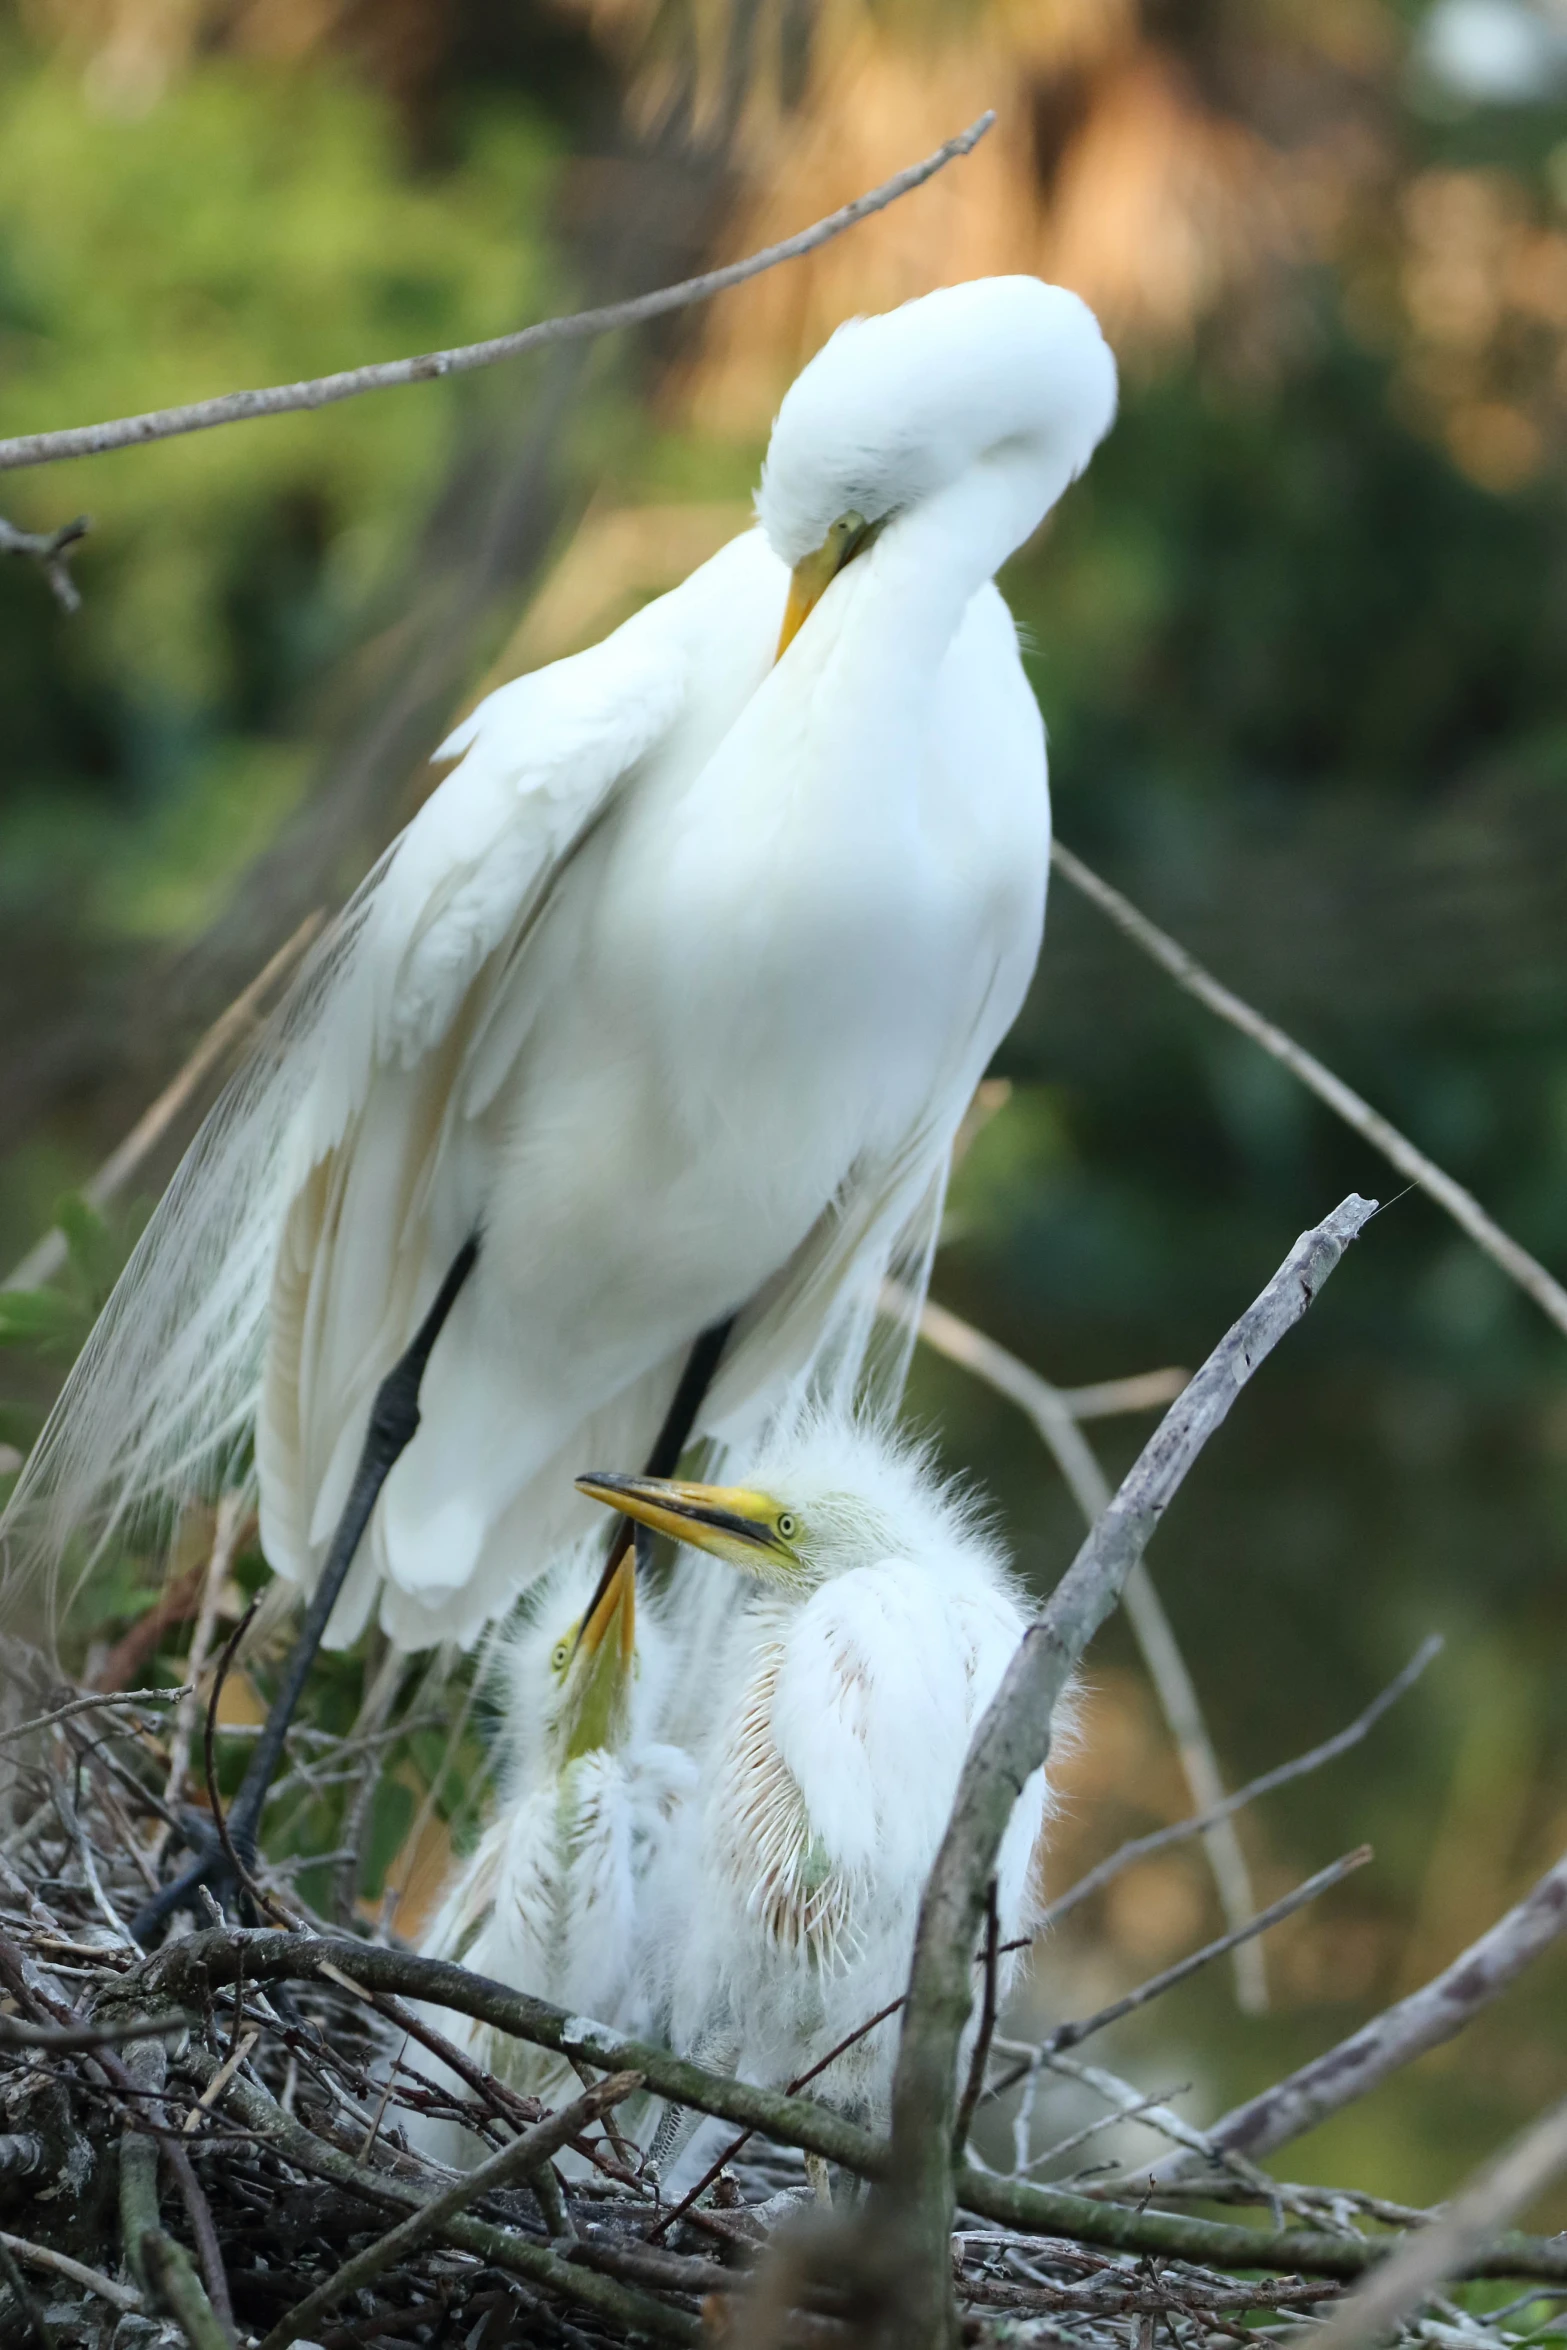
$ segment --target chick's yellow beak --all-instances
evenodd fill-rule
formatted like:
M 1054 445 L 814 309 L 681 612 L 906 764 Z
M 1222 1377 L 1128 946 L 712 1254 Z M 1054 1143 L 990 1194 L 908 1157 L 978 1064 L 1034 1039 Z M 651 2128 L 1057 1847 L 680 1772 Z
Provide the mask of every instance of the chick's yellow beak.
M 778 1534 L 779 1506 L 768 1495 L 749 1489 L 720 1487 L 663 1479 L 594 1472 L 576 1479 L 578 1490 L 654 1531 L 710 1553 L 756 1574 L 792 1556 Z
M 577 1651 L 595 1659 L 605 1647 L 616 1653 L 619 1665 L 628 1670 L 635 1652 L 635 1556 L 629 1549 L 621 1558 L 592 1605 L 578 1636 Z
M 635 1559 L 629 1549 L 606 1579 L 582 1623 L 570 1662 L 565 1722 L 565 1757 L 568 1762 L 617 1744 L 627 1725 L 635 1660 Z
M 871 543 L 881 525 L 867 523 L 863 516 L 851 510 L 833 524 L 821 546 L 799 562 L 793 569 L 775 660 L 781 658 L 835 576 Z

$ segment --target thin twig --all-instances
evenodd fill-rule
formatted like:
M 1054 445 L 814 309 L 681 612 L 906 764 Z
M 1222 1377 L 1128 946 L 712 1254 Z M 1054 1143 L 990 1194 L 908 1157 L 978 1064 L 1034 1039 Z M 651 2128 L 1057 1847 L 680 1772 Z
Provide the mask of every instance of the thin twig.
M 187 1682 L 175 1715 L 164 1799 L 171 1807 L 180 1804 L 196 1726 L 200 1716 L 199 1686 L 216 1628 L 222 1591 L 231 1567 L 250 1503 L 237 1491 L 226 1491 L 219 1496 L 214 1518 L 212 1542 L 186 1664 Z
M 995 1877 L 991 1878 L 986 1893 L 985 1938 L 983 1953 L 984 1981 L 980 2021 L 972 2052 L 965 2087 L 959 2103 L 953 2131 L 953 2160 L 962 2160 L 973 2118 L 982 2094 L 997 2015 L 998 1996 L 999 1928 Z
M 1046 1910 L 1036 1930 L 1040 1935 L 1053 1929 L 1064 1917 L 1138 1861 L 1200 1835 L 1216 1818 L 1230 1815 L 1280 1787 L 1325 1766 L 1359 1744 L 1394 1703 L 1413 1686 L 1445 1645 L 1441 1635 L 1430 1635 L 1406 1665 L 1354 1721 L 1315 1748 L 1264 1773 L 1224 1799 L 1221 1806 L 1127 1842 L 1078 1880 Z
M 428 2201 L 379 2239 L 352 2257 L 294 2307 L 265 2337 L 260 2350 L 285 2350 L 331 2306 L 437 2238 L 451 2220 L 484 2195 L 540 2170 L 567 2144 L 601 2116 L 641 2088 L 642 2076 L 634 2072 L 613 2075 L 497 2152 Z
M 1194 956 L 1058 842 L 1053 845 L 1052 862 L 1063 878 L 1101 909 L 1118 928 L 1187 992 L 1273 1057 L 1417 1186 L 1432 1197 L 1559 1329 L 1567 1333 L 1567 1292 L 1541 1263 L 1499 1227 L 1469 1191 L 1452 1178 L 1322 1062 L 1207 971 Z
M 205 1033 L 178 1072 L 82 1188 L 81 1198 L 98 1211 L 117 1197 L 201 1085 L 235 1044 L 245 1038 L 269 992 L 304 955 L 322 926 L 324 914 L 312 911 Z M 65 1263 L 68 1251 L 64 1234 L 57 1227 L 46 1233 L 0 1283 L 0 1290 L 32 1289 L 51 1279 Z
M 1455 2035 L 1567 1929 L 1567 1860 L 1566 1856 L 1541 1878 L 1529 1894 L 1437 1976 L 1318 2058 L 1210 2125 L 1206 2133 L 1216 2147 L 1257 2157 L 1269 2153 L 1365 2095 L 1413 2059 Z M 1193 2156 L 1167 2157 L 1149 2174 L 1157 2187 L 1167 2178 L 1191 2174 Z
M 188 1684 L 176 1689 L 157 1688 L 115 1693 L 77 1695 L 51 1711 L 0 1732 L 0 1746 L 20 1741 L 86 1712 L 146 1705 L 166 1705 L 188 1697 L 192 1693 Z
M 1184 1368 L 1173 1366 L 1055 1391 L 1065 1408 L 1076 1421 L 1129 1415 L 1167 1407 L 1188 1383 L 1190 1373 Z
M 1381 2267 L 1335 2312 L 1314 2338 L 1314 2350 L 1356 2350 L 1391 2333 L 1426 2301 L 1438 2285 L 1461 2270 L 1508 2222 L 1567 2167 L 1567 2100 L 1560 2101 L 1537 2119 L 1448 2203 L 1434 2225 L 1407 2238 Z
M 0 554 L 18 555 L 36 562 L 62 610 L 71 615 L 80 609 L 82 599 L 69 569 L 69 553 L 90 532 L 90 518 L 82 515 L 46 534 L 23 531 L 0 516 Z
M 993 124 L 995 114 L 988 112 L 929 156 L 806 229 L 743 260 L 634 298 L 534 324 L 519 331 L 469 345 L 360 367 L 300 382 L 238 392 L 89 426 L 23 435 L 0 441 L 0 471 L 97 454 L 258 417 L 315 409 L 367 393 L 470 372 L 548 345 L 584 339 L 647 322 L 711 298 L 781 264 L 814 251 L 859 222 L 905 196 L 975 146 Z
M 491 2265 L 525 2279 L 639 2333 L 679 2344 L 698 2345 L 703 2335 L 698 2322 L 639 2291 L 583 2269 L 511 2229 L 495 2226 L 462 2211 L 447 2220 L 440 2232 L 445 2240 Z M 271 2096 L 241 2073 L 230 2084 L 226 2099 L 257 2134 L 291 2164 L 394 2208 L 423 2212 L 429 2200 L 427 2188 L 360 2165 L 285 2113 Z M 194 2058 L 197 2071 L 205 2069 L 199 2051 Z
M 1231 1329 L 1168 1412 L 1019 1648 L 972 1742 L 950 1818 L 922 1901 L 892 2102 L 891 2163 L 895 2185 L 873 2198 L 873 2211 L 893 2243 L 898 2309 L 910 2346 L 947 2340 L 951 2292 L 948 2246 L 954 2212 L 950 2151 L 957 2050 L 972 2007 L 972 1955 L 980 1930 L 985 1892 L 1013 1806 L 1026 1781 L 1049 1759 L 1051 1716 L 1087 1643 L 1115 1605 L 1170 1501 L 1253 1372 L 1303 1314 L 1375 1209 L 1353 1194 L 1318 1228 L 1302 1236 L 1260 1296 Z
M 1194 1806 L 1214 1823 L 1203 1831 L 1205 1848 L 1227 1926 L 1238 1930 L 1255 1914 L 1256 1903 L 1244 1850 L 1223 1806 L 1225 1786 L 1197 1692 L 1146 1564 L 1139 1560 L 1126 1580 L 1123 1605 L 1179 1757 Z M 925 1300 L 916 1326 L 923 1342 L 1021 1408 L 1052 1455 L 1090 1530 L 1099 1521 L 1112 1499 L 1107 1479 L 1064 1394 L 1007 1349 L 935 1301 Z M 1234 1972 L 1238 2004 L 1247 2014 L 1266 2011 L 1266 1979 L 1260 1949 L 1244 1939 L 1235 1947 Z M 914 1300 L 889 1283 L 890 1298 L 912 1308 Z
M 0 2233 L 0 2244 L 19 2260 L 50 2271 L 102 2299 L 120 2312 L 138 2312 L 143 2307 L 141 2294 L 133 2288 L 124 2285 L 66 2254 L 9 2233 Z
M 1172 1989 L 1233 1948 L 1235 1934 L 1225 1934 L 1177 1962 L 1088 2017 L 1058 2025 L 1039 2046 L 1040 2059 L 1070 2049 Z M 1239 1932 L 1249 1935 L 1262 1934 L 1372 1861 L 1373 1851 L 1365 1844 L 1319 1872 L 1250 1920 Z M 993 2083 L 986 2095 L 993 2098 L 1002 2094 L 1031 2068 L 1025 2064 Z

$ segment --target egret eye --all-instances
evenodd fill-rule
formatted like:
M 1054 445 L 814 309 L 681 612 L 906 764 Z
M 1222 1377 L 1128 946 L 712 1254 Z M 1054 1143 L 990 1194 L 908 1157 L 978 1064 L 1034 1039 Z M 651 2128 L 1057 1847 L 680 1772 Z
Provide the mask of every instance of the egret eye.
M 792 1513 L 785 1511 L 779 1514 L 776 1523 L 776 1532 L 781 1540 L 792 1541 L 798 1532 L 798 1521 Z
M 569 1661 L 570 1653 L 570 1640 L 564 1638 L 556 1644 L 551 1657 L 551 1667 L 557 1673 L 563 1673 Z

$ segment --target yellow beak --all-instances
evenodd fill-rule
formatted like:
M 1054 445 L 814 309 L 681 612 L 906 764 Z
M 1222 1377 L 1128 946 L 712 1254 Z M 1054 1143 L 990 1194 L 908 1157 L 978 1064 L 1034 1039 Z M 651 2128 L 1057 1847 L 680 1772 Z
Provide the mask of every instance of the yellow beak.
M 577 1641 L 578 1652 L 594 1657 L 607 1642 L 614 1644 L 618 1635 L 619 1664 L 628 1669 L 635 1651 L 635 1561 L 633 1551 L 625 1551 L 584 1619 Z
M 757 1573 L 771 1563 L 792 1563 L 791 1555 L 776 1533 L 777 1505 L 768 1495 L 749 1489 L 719 1487 L 661 1479 L 592 1472 L 576 1479 L 578 1490 L 659 1533 Z
M 565 1760 L 572 1761 L 615 1744 L 623 1736 L 627 1722 L 635 1658 L 635 1559 L 628 1549 L 606 1579 L 582 1623 L 570 1665 L 565 1732 Z
M 867 523 L 861 515 L 851 512 L 841 517 L 832 526 L 820 547 L 802 559 L 793 569 L 775 660 L 781 658 L 835 576 L 873 541 L 882 525 Z

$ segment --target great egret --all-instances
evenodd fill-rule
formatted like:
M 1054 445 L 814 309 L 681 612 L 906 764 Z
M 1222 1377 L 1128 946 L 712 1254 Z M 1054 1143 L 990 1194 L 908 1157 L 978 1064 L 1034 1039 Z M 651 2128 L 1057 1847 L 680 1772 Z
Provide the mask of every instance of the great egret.
M 673 2047 L 760 2083 L 782 2086 L 818 2062 L 905 1988 L 920 1897 L 943 1831 L 972 1734 L 1027 1626 L 1005 1554 L 966 1495 L 936 1474 L 928 1455 L 869 1423 L 815 1411 L 773 1435 L 736 1489 L 604 1473 L 578 1479 L 584 1494 L 735 1567 L 761 1587 L 734 1620 L 712 1681 L 714 1714 L 695 1793 L 676 1818 L 650 1876 L 648 1948 L 661 1972 L 656 2008 Z M 996 1882 L 1000 1940 L 1026 1936 L 1039 1912 L 1049 1785 L 1039 1772 L 1024 1787 L 1001 1849 Z M 868 2120 L 880 2115 L 889 2088 L 897 2028 L 887 2023 L 837 2059 L 811 2088 Z M 684 2151 L 676 2180 L 694 2172 L 707 2131 Z M 1018 1960 L 1005 1955 L 997 1984 L 1005 1992 Z M 655 2149 L 667 2152 L 676 2132 L 663 2125 Z
M 594 1602 L 602 1545 L 583 1545 L 548 1575 L 503 1660 L 505 1763 L 495 1817 L 446 1894 L 421 1943 L 426 1953 L 635 2032 L 648 2021 L 642 1892 L 651 1859 L 696 1778 L 693 1760 L 657 1735 L 674 1661 L 668 1634 L 649 1605 L 637 1606 L 634 1559 L 626 1553 Z M 482 2025 L 432 2010 L 430 2021 L 513 2088 L 556 2106 L 576 2093 L 576 2079 L 565 2061 Z M 448 2160 L 470 2160 L 477 2142 L 455 2124 L 425 2122 L 416 2126 L 425 2149 Z M 435 2059 L 421 2054 L 414 2060 L 429 2077 L 449 2079 Z
M 1083 469 L 1114 415 L 1115 365 L 1089 310 L 1070 292 L 1019 275 L 964 283 L 838 330 L 785 396 L 768 447 L 752 530 L 598 646 L 493 692 L 442 748 L 460 762 L 398 839 L 306 971 L 270 1041 L 204 1126 L 97 1326 L 14 1496 L 8 1529 L 51 1560 L 254 1437 L 263 1549 L 276 1572 L 316 1594 L 277 1716 L 320 1638 L 349 1643 L 372 1613 L 400 1646 L 471 1640 L 587 1521 L 571 1472 L 595 1456 L 671 1469 L 688 1434 L 747 1442 L 794 1386 L 847 1395 L 863 1369 L 885 1273 L 922 1295 L 954 1131 L 990 1056 L 1017 1013 L 1039 950 L 1050 840 L 1043 727 L 993 575 Z M 237 1846 L 252 1838 L 279 1738 L 270 1724 L 234 1809 Z

